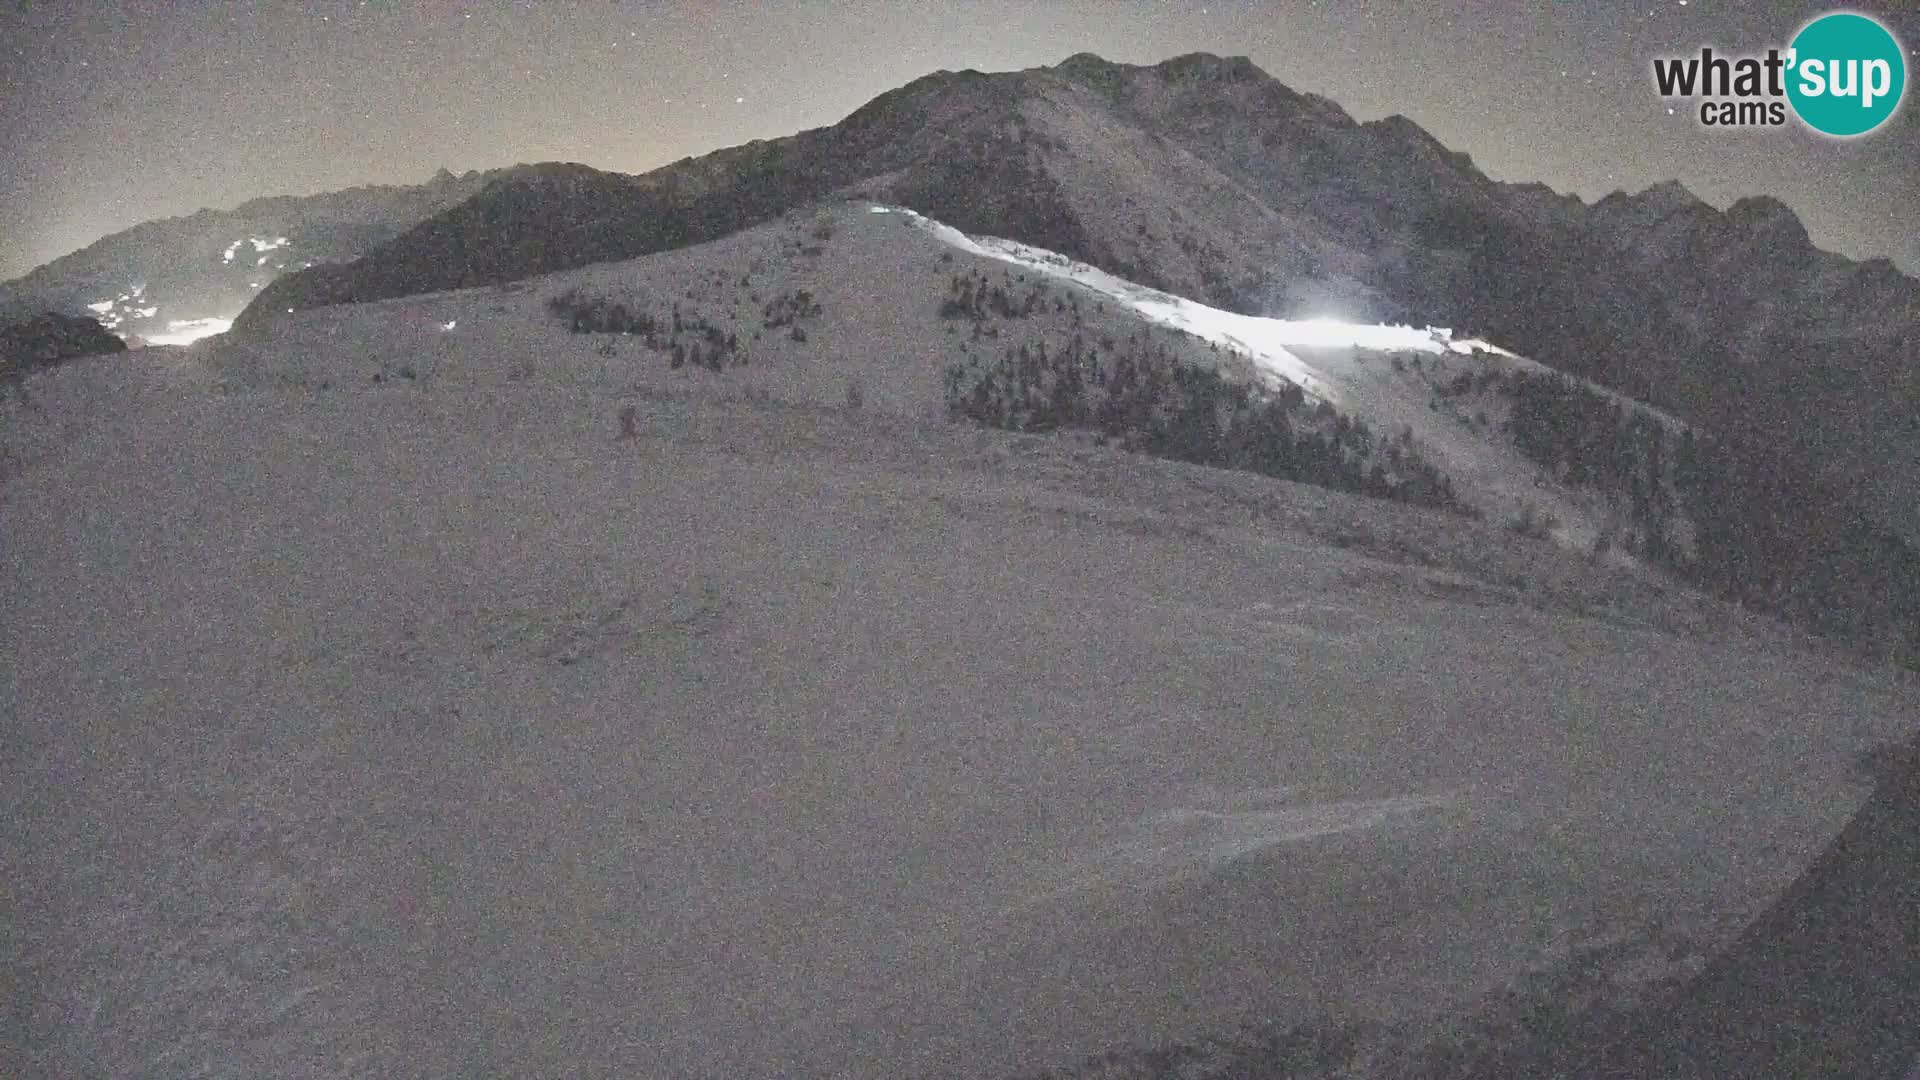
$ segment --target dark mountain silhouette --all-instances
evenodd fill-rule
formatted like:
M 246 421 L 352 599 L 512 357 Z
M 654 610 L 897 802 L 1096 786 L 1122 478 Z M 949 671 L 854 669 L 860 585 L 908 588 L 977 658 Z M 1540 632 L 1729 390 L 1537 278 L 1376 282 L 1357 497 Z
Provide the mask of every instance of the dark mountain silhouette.
M 1920 1062 L 1920 1029 L 1913 1022 L 1920 1005 L 1920 742 L 1910 742 L 1889 756 L 1874 792 L 1843 830 L 1771 907 L 1700 975 L 1659 996 L 1649 1008 L 1588 1043 L 1564 1048 L 1551 1075 L 1702 1080 L 1723 1077 L 1904 1077 Z
M 70 358 L 125 351 L 125 343 L 102 328 L 98 321 L 87 317 L 73 317 L 49 312 L 23 319 L 0 321 L 0 380 L 15 378 Z

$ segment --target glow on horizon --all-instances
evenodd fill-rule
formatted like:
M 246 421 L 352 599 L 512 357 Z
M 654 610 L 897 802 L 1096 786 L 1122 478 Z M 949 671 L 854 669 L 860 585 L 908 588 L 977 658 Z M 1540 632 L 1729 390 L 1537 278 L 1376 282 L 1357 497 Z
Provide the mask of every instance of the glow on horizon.
M 141 335 L 149 345 L 186 345 L 204 338 L 223 333 L 231 328 L 233 320 L 229 318 L 204 318 L 188 320 L 169 320 L 167 333 Z

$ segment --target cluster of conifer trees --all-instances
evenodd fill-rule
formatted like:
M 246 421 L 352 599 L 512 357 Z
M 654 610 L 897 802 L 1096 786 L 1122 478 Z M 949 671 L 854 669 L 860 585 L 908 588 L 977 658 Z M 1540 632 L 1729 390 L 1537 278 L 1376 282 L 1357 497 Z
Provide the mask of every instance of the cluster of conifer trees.
M 1568 484 L 1591 486 L 1618 499 L 1640 538 L 1637 553 L 1724 597 L 1781 616 L 1818 632 L 1920 645 L 1920 552 L 1890 529 L 1871 519 L 1845 489 L 1812 476 L 1758 431 L 1713 437 L 1688 428 L 1677 432 L 1641 410 L 1633 410 L 1569 377 L 1511 370 L 1497 378 L 1513 409 L 1505 427 L 1521 452 Z M 1675 519 L 1682 516 L 1692 525 L 1692 554 L 1673 542 Z
M 1110 349 L 1075 333 L 1066 344 L 1049 351 L 1044 343 L 1009 347 L 991 362 L 976 355 L 948 367 L 944 392 L 951 416 L 1018 432 L 1072 428 L 1098 431 L 1132 450 L 1182 461 L 1237 469 L 1427 506 L 1460 509 L 1450 480 L 1414 454 L 1409 437 L 1383 438 L 1324 403 L 1309 403 L 1297 386 L 1264 392 L 1206 366 L 1179 359 L 1164 344 L 1138 332 Z
M 951 319 L 968 318 L 978 323 L 995 316 L 1004 319 L 1027 318 L 1051 308 L 1065 311 L 1066 301 L 1058 299 L 1049 304 L 1049 291 L 1043 283 L 1025 284 L 1023 275 L 1018 283 L 993 284 L 985 274 L 976 271 L 974 275 L 955 275 L 950 279 L 949 294 L 940 304 L 939 312 L 942 318 Z M 1073 303 L 1074 315 L 1078 316 L 1077 297 Z
M 796 324 L 802 320 L 818 317 L 822 312 L 821 306 L 809 290 L 800 290 L 792 293 L 784 293 L 767 302 L 763 308 L 763 327 L 768 328 L 777 328 Z
M 1557 483 L 1601 491 L 1623 507 L 1630 527 L 1621 538 L 1635 553 L 1669 566 L 1679 557 L 1671 542 L 1680 505 L 1676 494 L 1694 479 L 1700 466 L 1699 448 L 1690 429 L 1676 434 L 1651 413 L 1630 407 L 1582 382 L 1560 375 L 1517 369 L 1456 378 L 1454 390 L 1463 379 L 1479 387 L 1496 385 L 1510 405 L 1505 429 L 1522 455 L 1547 471 Z
M 735 332 L 721 329 L 698 313 L 685 313 L 676 301 L 666 318 L 659 318 L 643 307 L 630 307 L 624 302 L 583 296 L 576 288 L 548 299 L 548 312 L 567 321 L 570 331 L 577 334 L 594 333 L 637 337 L 648 349 L 662 353 L 671 368 L 702 367 L 717 373 L 729 367 L 748 366 L 750 358 Z

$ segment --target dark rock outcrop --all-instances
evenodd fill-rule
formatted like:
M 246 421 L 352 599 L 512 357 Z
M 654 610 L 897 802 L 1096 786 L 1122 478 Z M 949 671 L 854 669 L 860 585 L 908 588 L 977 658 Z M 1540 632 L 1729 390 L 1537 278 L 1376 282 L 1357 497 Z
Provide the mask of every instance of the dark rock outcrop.
M 125 351 L 127 347 L 122 340 L 104 329 L 97 320 L 49 312 L 21 320 L 0 323 L 0 377 L 15 377 L 55 365 L 64 360 Z

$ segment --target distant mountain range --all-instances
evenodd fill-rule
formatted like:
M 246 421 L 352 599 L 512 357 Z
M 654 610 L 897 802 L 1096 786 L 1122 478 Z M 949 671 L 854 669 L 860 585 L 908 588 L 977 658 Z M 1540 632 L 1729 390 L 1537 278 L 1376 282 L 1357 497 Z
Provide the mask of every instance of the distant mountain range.
M 509 169 L 456 175 L 444 170 L 422 185 L 370 186 L 304 197 L 280 196 L 255 199 L 229 211 L 203 210 L 191 215 L 148 222 L 111 235 L 0 286 L 0 317 L 23 317 L 49 311 L 98 319 L 107 328 L 124 337 L 163 341 L 188 338 L 222 328 L 262 290 L 281 275 L 313 265 L 350 261 L 397 237 L 410 227 L 479 193 L 490 183 L 515 172 Z

